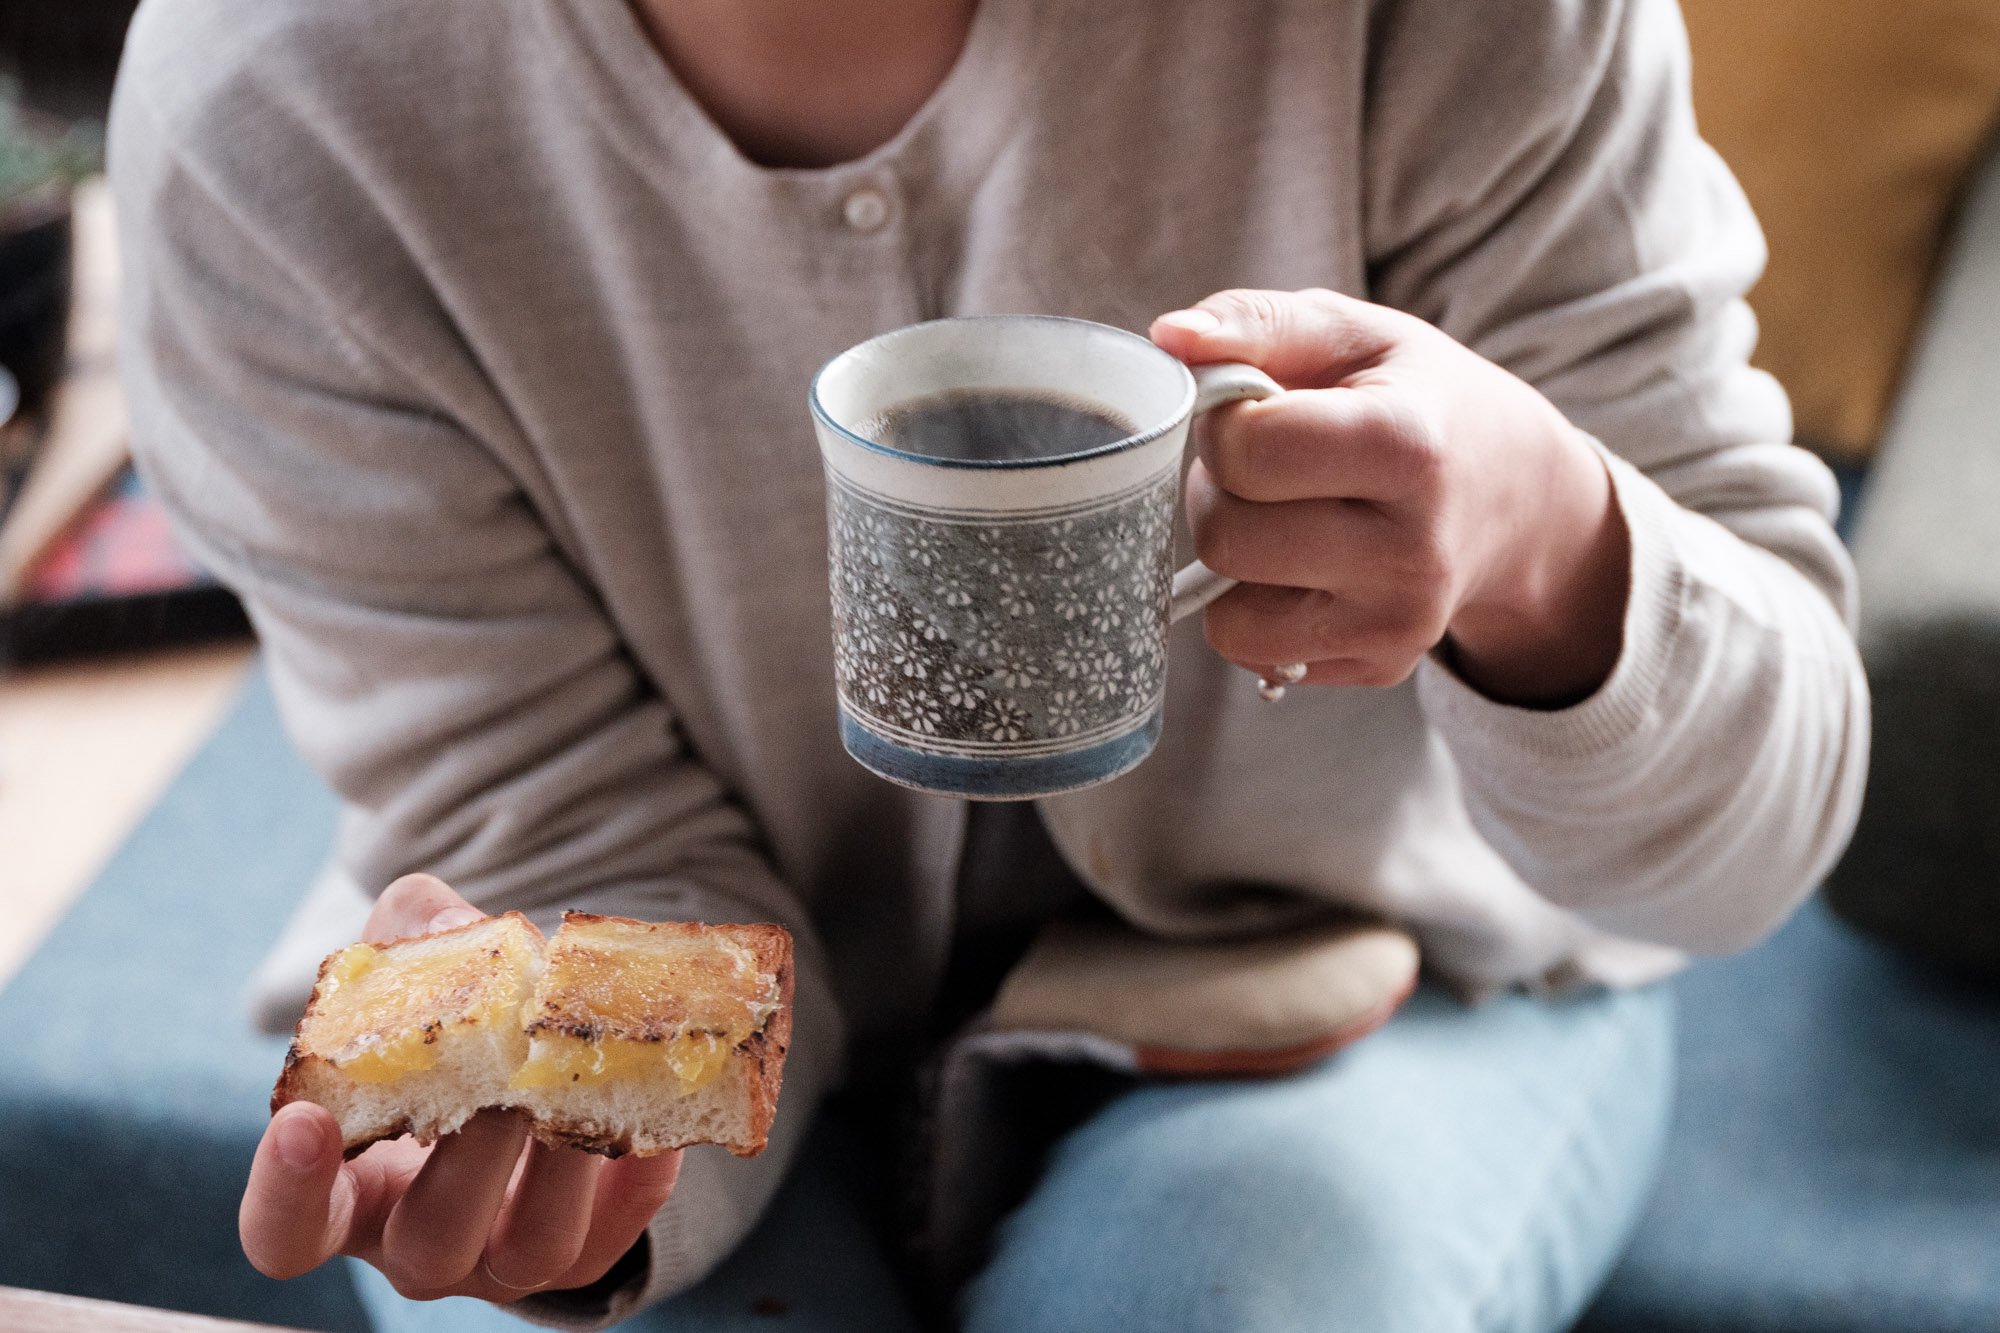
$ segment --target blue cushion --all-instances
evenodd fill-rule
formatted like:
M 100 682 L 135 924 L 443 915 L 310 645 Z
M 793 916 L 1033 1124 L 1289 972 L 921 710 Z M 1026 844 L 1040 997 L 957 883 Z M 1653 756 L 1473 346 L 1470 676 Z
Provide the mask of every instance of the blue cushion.
M 1588 1330 L 1843 1333 L 2000 1329 L 2000 995 L 1907 965 L 1848 930 L 1814 902 L 1767 944 L 1741 957 L 1702 964 L 1680 979 L 1682 1072 L 1676 1123 L 1657 1195 L 1626 1259 L 1583 1327 Z

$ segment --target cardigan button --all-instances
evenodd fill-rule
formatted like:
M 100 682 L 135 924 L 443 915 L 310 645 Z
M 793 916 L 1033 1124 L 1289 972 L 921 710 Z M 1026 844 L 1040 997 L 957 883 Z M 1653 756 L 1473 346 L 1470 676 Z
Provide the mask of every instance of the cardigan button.
M 887 223 L 890 212 L 889 202 L 881 192 L 872 188 L 861 188 L 849 195 L 843 204 L 842 217 L 847 226 L 856 232 L 869 233 L 877 231 Z

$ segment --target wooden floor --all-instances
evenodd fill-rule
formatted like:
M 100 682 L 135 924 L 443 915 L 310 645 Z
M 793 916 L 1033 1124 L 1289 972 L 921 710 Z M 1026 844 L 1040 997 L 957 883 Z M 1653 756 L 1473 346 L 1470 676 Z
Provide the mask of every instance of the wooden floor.
M 0 986 L 5 984 L 212 728 L 246 669 L 249 647 L 229 645 L 0 675 Z M 110 196 L 101 179 L 80 185 L 74 197 L 74 257 L 67 368 L 40 434 L 37 463 L 0 526 L 0 605 L 12 598 L 33 562 L 119 470 L 127 456 L 127 413 L 116 375 L 118 252 Z
M 0 1286 L 0 1328 L 9 1333 L 261 1333 L 288 1333 L 270 1326 L 215 1319 L 177 1312 Z
M 238 644 L 34 671 L 0 679 L 0 986 L 5 984 L 213 727 L 244 675 L 251 650 Z

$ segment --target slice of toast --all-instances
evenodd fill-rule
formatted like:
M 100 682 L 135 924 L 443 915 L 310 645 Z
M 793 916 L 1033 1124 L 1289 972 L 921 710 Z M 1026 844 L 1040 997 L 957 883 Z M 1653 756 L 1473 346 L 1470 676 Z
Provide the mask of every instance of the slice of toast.
M 512 1074 L 525 1058 L 528 1044 L 519 1016 L 544 968 L 543 935 L 517 912 L 434 934 L 384 945 L 354 944 L 326 958 L 273 1095 L 272 1110 L 293 1100 L 309 1100 L 331 1111 L 342 1126 L 344 1146 L 350 1153 L 376 1140 L 408 1133 L 427 1143 L 457 1130 L 481 1107 L 506 1104 Z
M 718 1143 L 739 1155 L 752 1155 L 763 1147 L 775 1110 L 783 1059 L 789 1041 L 792 968 L 790 936 L 773 925 L 658 924 L 569 912 L 548 951 L 546 968 L 524 1014 L 530 1053 L 513 1080 L 517 1104 L 534 1114 L 534 1133 L 545 1141 L 612 1153 L 649 1154 L 700 1142 Z
M 777 925 L 658 924 L 570 912 L 551 942 L 516 912 L 444 932 L 382 946 L 356 944 L 327 958 L 273 1095 L 273 1110 L 294 1100 L 313 1101 L 337 1116 L 349 1155 L 372 1142 L 408 1132 L 425 1143 L 454 1131 L 481 1108 L 518 1108 L 529 1113 L 531 1132 L 545 1142 L 604 1153 L 646 1155 L 706 1141 L 746 1157 L 762 1150 L 772 1121 L 790 1034 L 791 937 Z

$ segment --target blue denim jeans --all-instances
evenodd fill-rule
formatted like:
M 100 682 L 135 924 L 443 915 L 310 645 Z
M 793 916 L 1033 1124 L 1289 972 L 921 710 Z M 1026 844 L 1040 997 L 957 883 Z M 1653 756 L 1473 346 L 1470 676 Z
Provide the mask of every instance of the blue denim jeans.
M 1281 1079 L 1150 1085 L 1122 1095 L 1060 1141 L 1036 1190 L 1000 1229 L 994 1259 L 965 1292 L 961 1314 L 967 1333 L 1037 1330 L 1181 1333 L 1337 1330 L 1397 1333 L 1562 1330 L 1581 1312 L 1629 1237 L 1657 1166 L 1671 1095 L 1671 1000 L 1666 988 L 1547 1001 L 1507 995 L 1472 1009 L 1425 989 L 1384 1029 L 1301 1074 Z M 620 1325 L 625 1331 L 861 1329 L 896 1333 L 916 1327 L 853 1196 L 859 1164 L 825 1133 L 812 1140 L 795 1176 L 742 1250 L 695 1290 Z M 423 1307 L 399 1300 L 370 1270 L 362 1291 L 382 1333 L 463 1333 L 522 1326 L 491 1308 L 460 1299 Z

